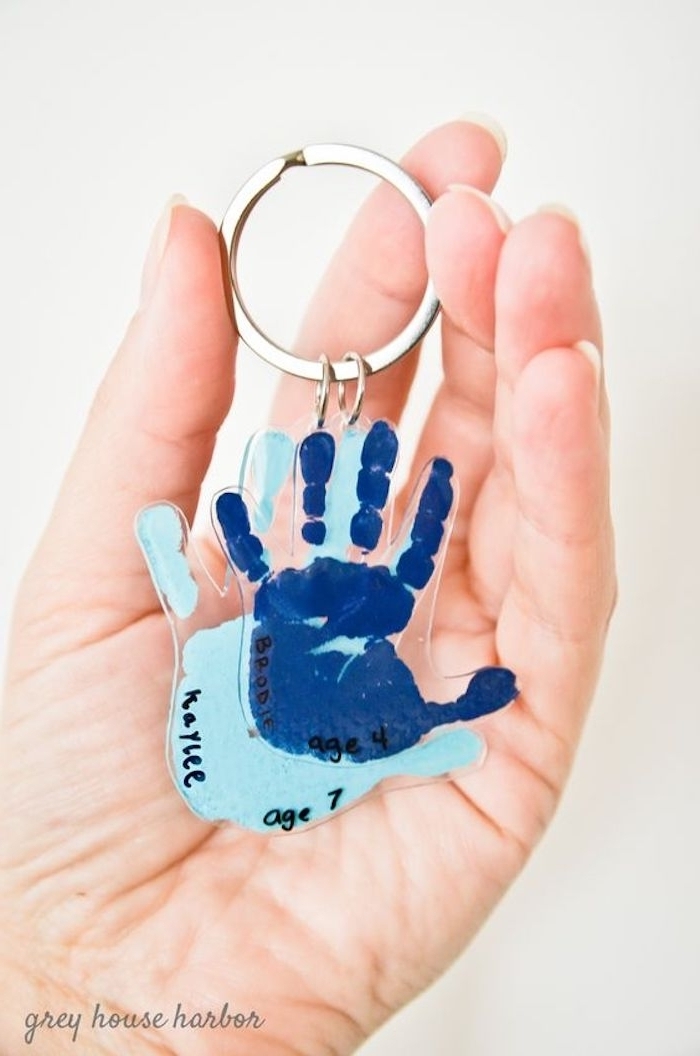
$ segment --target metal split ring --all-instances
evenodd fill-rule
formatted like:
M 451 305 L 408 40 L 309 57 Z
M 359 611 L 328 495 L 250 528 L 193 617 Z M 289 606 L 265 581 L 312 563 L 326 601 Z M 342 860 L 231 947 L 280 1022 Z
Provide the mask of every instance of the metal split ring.
M 327 413 L 332 381 L 332 376 L 330 362 L 326 355 L 322 354 L 318 361 L 321 366 L 322 372 L 322 376 L 320 380 L 316 382 L 315 407 L 315 412 L 317 427 L 320 428 L 324 425 Z
M 354 402 L 351 410 L 347 411 L 345 382 L 341 380 L 338 383 L 338 389 L 337 396 L 339 409 L 343 417 L 346 426 L 352 426 L 360 416 L 365 393 L 366 373 L 366 365 L 364 359 L 356 352 L 351 351 L 345 354 L 343 361 L 353 360 L 356 364 L 358 373 L 357 380 L 357 387 Z
M 266 335 L 252 318 L 243 300 L 238 283 L 236 257 L 244 225 L 256 203 L 290 168 L 330 164 L 358 168 L 382 178 L 400 191 L 413 207 L 424 225 L 431 205 L 431 199 L 417 181 L 396 163 L 372 151 L 355 146 L 340 144 L 315 144 L 275 159 L 264 166 L 249 178 L 232 200 L 224 216 L 220 230 L 228 258 L 234 316 L 239 335 L 246 345 L 269 363 L 288 373 L 317 382 L 321 387 L 317 394 L 317 411 L 320 396 L 325 396 L 329 383 L 323 359 L 307 360 L 279 346 Z M 388 343 L 366 355 L 363 361 L 367 374 L 374 374 L 386 368 L 414 348 L 432 324 L 440 307 L 432 283 L 428 280 L 419 309 L 402 331 Z M 361 378 L 360 357 L 347 356 L 342 360 L 329 363 L 330 380 L 340 383 Z

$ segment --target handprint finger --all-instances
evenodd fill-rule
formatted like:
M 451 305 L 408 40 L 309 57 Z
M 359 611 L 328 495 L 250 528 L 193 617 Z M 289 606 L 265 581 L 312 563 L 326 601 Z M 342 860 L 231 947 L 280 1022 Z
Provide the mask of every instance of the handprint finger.
M 395 432 L 387 422 L 379 420 L 373 424 L 365 439 L 361 454 L 361 466 L 357 478 L 356 492 L 359 503 L 359 508 L 353 517 L 351 523 L 351 541 L 365 552 L 374 551 L 379 541 L 383 525 L 382 513 L 387 501 L 390 484 L 390 475 L 394 468 L 398 453 L 398 441 Z
M 350 524 L 354 507 L 354 492 L 353 483 L 356 479 L 366 432 L 363 428 L 353 426 L 343 430 L 336 443 L 336 451 L 331 481 L 326 496 L 326 507 L 324 519 L 326 530 L 322 553 L 341 559 L 345 558 L 351 544 L 350 531 Z
M 240 486 L 256 497 L 256 505 L 252 511 L 253 523 L 256 532 L 263 533 L 270 529 L 276 514 L 276 509 L 281 501 L 281 494 L 285 484 L 291 480 L 295 448 L 294 441 L 285 431 L 274 429 L 267 429 L 255 435 L 249 443 L 244 456 L 239 480 Z
M 299 447 L 299 463 L 304 484 L 302 499 L 303 509 L 306 519 L 301 529 L 301 535 L 305 542 L 318 547 L 325 542 L 326 535 L 326 526 L 323 517 L 326 510 L 326 497 L 327 487 L 333 468 L 335 453 L 335 440 L 329 432 L 318 430 L 304 438 Z
M 404 529 L 406 534 L 410 523 L 410 535 L 400 536 L 395 546 L 395 556 L 392 566 L 398 578 L 406 585 L 416 590 L 421 590 L 429 583 L 435 569 L 435 561 L 445 533 L 445 524 L 453 504 L 454 492 L 452 484 L 453 468 L 450 462 L 442 458 L 436 458 L 432 463 L 413 517 L 409 514 L 404 523 Z
M 241 494 L 235 491 L 224 491 L 215 499 L 215 515 L 221 530 L 222 543 L 234 567 L 246 576 L 251 583 L 257 582 L 270 572 L 266 551 L 260 539 L 252 532 L 247 506 Z
M 500 709 L 515 699 L 518 695 L 515 676 L 508 668 L 492 666 L 482 668 L 474 672 L 464 692 L 452 703 L 439 704 L 430 702 L 426 703 L 426 716 L 430 729 L 437 725 L 472 721 Z
M 141 510 L 136 520 L 135 527 L 136 536 L 145 558 L 153 582 L 166 614 L 183 621 L 195 612 L 199 595 L 199 588 L 190 568 L 186 552 L 189 533 L 188 525 L 183 513 L 176 507 L 168 503 L 161 503 L 148 506 Z

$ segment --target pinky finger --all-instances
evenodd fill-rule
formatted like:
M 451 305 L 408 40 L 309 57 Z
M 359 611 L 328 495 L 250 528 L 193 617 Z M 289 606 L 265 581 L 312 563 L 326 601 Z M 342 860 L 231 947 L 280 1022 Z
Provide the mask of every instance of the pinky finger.
M 189 526 L 183 513 L 179 508 L 169 503 L 155 503 L 144 507 L 137 516 L 135 524 L 135 533 L 164 611 L 171 620 L 184 620 L 193 615 L 198 604 L 201 584 L 195 579 L 188 557 Z
M 269 567 L 264 546 L 256 534 L 252 532 L 250 518 L 245 499 L 239 491 L 229 490 L 221 492 L 215 499 L 214 507 L 222 544 L 231 561 L 232 565 L 253 584 L 269 573 Z

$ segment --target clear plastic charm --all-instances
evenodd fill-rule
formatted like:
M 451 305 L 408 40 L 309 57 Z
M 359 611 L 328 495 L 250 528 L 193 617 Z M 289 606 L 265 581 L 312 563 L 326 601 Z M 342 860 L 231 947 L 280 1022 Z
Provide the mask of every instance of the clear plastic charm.
M 182 513 L 170 504 L 147 506 L 137 518 L 137 535 L 175 637 L 176 666 L 168 740 L 170 769 L 176 787 L 194 812 L 213 821 L 229 820 L 262 833 L 298 831 L 343 811 L 382 786 L 413 784 L 479 763 L 485 750 L 480 736 L 465 725 L 508 704 L 517 694 L 514 673 L 499 667 L 485 667 L 460 680 L 441 678 L 430 663 L 429 632 L 433 603 L 455 503 L 452 465 L 438 457 L 425 468 L 398 532 L 391 532 L 390 480 L 399 454 L 395 429 L 385 421 L 345 426 L 340 417 L 329 427 L 316 429 L 296 440 L 287 431 L 265 430 L 250 442 L 238 487 L 220 493 L 213 502 L 213 522 L 232 571 L 223 592 L 212 583 L 188 545 L 188 526 Z
M 220 493 L 213 502 L 213 523 L 231 568 L 223 591 L 216 587 L 188 543 L 189 527 L 180 510 L 165 502 L 148 507 L 137 516 L 137 535 L 174 635 L 176 660 L 168 739 L 170 769 L 176 787 L 193 811 L 209 821 L 229 820 L 262 833 L 297 832 L 341 812 L 378 789 L 437 778 L 480 762 L 484 743 L 467 724 L 506 705 L 517 695 L 514 675 L 504 668 L 484 667 L 459 680 L 438 676 L 430 662 L 429 641 L 433 604 L 455 505 L 454 469 L 446 459 L 436 458 L 425 468 L 398 532 L 391 531 L 390 483 L 399 452 L 395 430 L 388 422 L 360 420 L 366 379 L 414 349 L 434 320 L 440 306 L 429 280 L 414 317 L 394 339 L 364 357 L 352 352 L 331 364 L 325 354 L 313 362 L 277 346 L 251 318 L 237 282 L 236 254 L 245 221 L 260 197 L 293 167 L 335 164 L 365 169 L 399 189 L 424 224 L 432 203 L 422 186 L 388 158 L 355 146 L 320 143 L 274 159 L 251 176 L 231 202 L 220 228 L 228 259 L 234 317 L 240 339 L 275 368 L 316 382 L 316 428 L 299 427 L 298 435 L 272 428 L 257 435 L 248 446 L 238 487 Z M 340 415 L 324 428 L 332 384 L 337 383 Z M 345 381 L 358 380 L 353 407 L 346 409 Z

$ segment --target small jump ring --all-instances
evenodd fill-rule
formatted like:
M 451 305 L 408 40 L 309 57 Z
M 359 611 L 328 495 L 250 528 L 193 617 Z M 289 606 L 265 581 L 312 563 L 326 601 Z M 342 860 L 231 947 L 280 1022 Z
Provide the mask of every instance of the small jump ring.
M 356 352 L 350 351 L 343 356 L 343 361 L 352 360 L 357 364 L 357 386 L 354 403 L 349 413 L 346 405 L 346 389 L 344 380 L 338 380 L 338 405 L 346 426 L 351 426 L 356 422 L 360 415 L 365 394 L 367 367 L 363 357 Z
M 322 379 L 316 382 L 315 411 L 318 429 L 323 426 L 326 418 L 330 394 L 332 377 L 330 363 L 328 358 L 324 353 L 318 358 L 322 368 Z
M 234 197 L 225 213 L 220 230 L 227 259 L 231 285 L 233 311 L 239 336 L 246 345 L 272 365 L 285 372 L 323 384 L 322 361 L 304 359 L 276 344 L 255 322 L 244 302 L 238 282 L 237 255 L 243 228 L 252 210 L 263 195 L 293 168 L 327 165 L 347 166 L 368 172 L 386 181 L 398 190 L 411 205 L 425 226 L 432 202 L 423 187 L 407 172 L 394 162 L 375 152 L 352 145 L 332 144 L 313 144 L 272 160 L 251 176 Z M 428 279 L 420 305 L 413 317 L 397 335 L 386 344 L 365 354 L 367 373 L 375 374 L 389 366 L 416 346 L 433 322 L 439 309 L 439 304 L 432 282 Z M 332 379 L 339 382 L 357 379 L 358 364 L 346 358 L 332 363 Z

